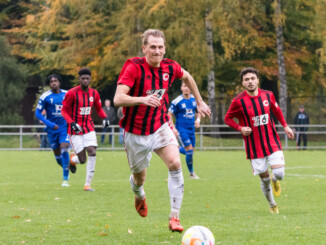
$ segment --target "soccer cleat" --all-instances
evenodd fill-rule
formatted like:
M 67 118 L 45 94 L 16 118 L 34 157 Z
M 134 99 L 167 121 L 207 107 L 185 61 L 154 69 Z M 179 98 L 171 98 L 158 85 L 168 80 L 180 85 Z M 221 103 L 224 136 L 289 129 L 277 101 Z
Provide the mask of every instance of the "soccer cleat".
M 169 230 L 171 230 L 173 232 L 179 232 L 181 233 L 184 229 L 180 224 L 179 218 L 178 220 L 176 217 L 174 217 L 170 219 L 169 224 Z
M 273 174 L 271 174 L 271 183 L 273 191 L 274 196 L 279 197 L 281 194 L 281 188 L 280 181 L 273 182 Z
M 93 189 L 89 186 L 84 186 L 83 190 L 86 191 L 93 191 L 94 193 L 95 189 Z
M 201 179 L 193 172 L 191 173 L 190 174 L 190 178 L 193 179 Z
M 77 168 L 76 165 L 77 164 L 72 161 L 72 158 L 77 155 L 73 153 L 69 155 L 71 156 L 70 157 L 69 168 L 71 172 L 72 173 L 76 173 Z
M 279 214 L 279 211 L 277 206 L 276 205 L 270 208 L 270 213 L 275 214 Z
M 146 198 L 142 199 L 144 200 L 139 200 L 135 195 L 135 207 L 137 211 L 141 217 L 146 217 L 148 212 L 148 208 L 146 202 Z
M 70 186 L 67 180 L 65 180 L 63 181 L 61 186 L 64 187 L 69 187 Z

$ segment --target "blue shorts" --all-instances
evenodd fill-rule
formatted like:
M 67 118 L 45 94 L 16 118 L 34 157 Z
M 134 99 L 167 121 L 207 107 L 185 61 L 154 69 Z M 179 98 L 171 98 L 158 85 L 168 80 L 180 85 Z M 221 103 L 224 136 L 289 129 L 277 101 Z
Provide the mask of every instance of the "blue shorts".
M 190 146 L 188 145 L 192 145 L 193 148 L 195 148 L 196 140 L 195 135 L 195 131 L 183 130 L 178 132 L 180 133 L 179 134 L 182 141 L 185 147 Z
M 47 132 L 50 143 L 52 149 L 56 149 L 59 148 L 61 143 L 69 143 L 69 137 L 67 133 L 67 127 L 63 127 L 56 130 L 49 130 L 48 128 Z

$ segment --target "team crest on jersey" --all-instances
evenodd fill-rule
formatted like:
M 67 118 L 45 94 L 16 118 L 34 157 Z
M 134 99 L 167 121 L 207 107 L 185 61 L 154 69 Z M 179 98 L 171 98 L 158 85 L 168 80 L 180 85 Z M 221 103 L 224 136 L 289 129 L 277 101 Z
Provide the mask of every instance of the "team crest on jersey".
M 181 106 L 182 108 L 186 108 L 186 104 L 184 103 L 182 103 Z
M 269 102 L 266 100 L 264 100 L 263 103 L 264 106 L 268 107 L 269 106 Z
M 192 104 L 195 108 L 196 106 L 196 101 L 193 101 Z
M 93 99 L 95 98 L 91 97 L 89 98 L 90 102 L 93 102 L 95 100 Z
M 163 75 L 163 79 L 164 81 L 168 81 L 169 77 L 169 74 L 168 73 L 164 73 Z

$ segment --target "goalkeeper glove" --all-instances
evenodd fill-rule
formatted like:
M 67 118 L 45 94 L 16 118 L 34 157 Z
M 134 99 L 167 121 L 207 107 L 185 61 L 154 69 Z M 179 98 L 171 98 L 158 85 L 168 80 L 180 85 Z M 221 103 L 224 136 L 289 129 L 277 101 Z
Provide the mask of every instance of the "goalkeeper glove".
M 74 122 L 73 122 L 69 125 L 71 125 L 71 129 L 77 134 L 83 131 L 82 130 L 82 129 L 80 125 Z
M 110 126 L 110 122 L 108 118 L 106 117 L 107 118 L 103 119 L 103 129 L 105 129 L 109 127 Z

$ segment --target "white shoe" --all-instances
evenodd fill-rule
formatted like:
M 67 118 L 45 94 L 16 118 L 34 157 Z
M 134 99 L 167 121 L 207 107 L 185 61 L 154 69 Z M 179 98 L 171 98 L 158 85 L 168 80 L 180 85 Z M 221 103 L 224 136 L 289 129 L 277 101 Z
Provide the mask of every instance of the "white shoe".
M 200 179 L 194 172 L 192 173 L 190 173 L 190 178 L 193 179 Z
M 69 187 L 70 186 L 67 180 L 65 180 L 63 181 L 61 186 L 64 187 Z

